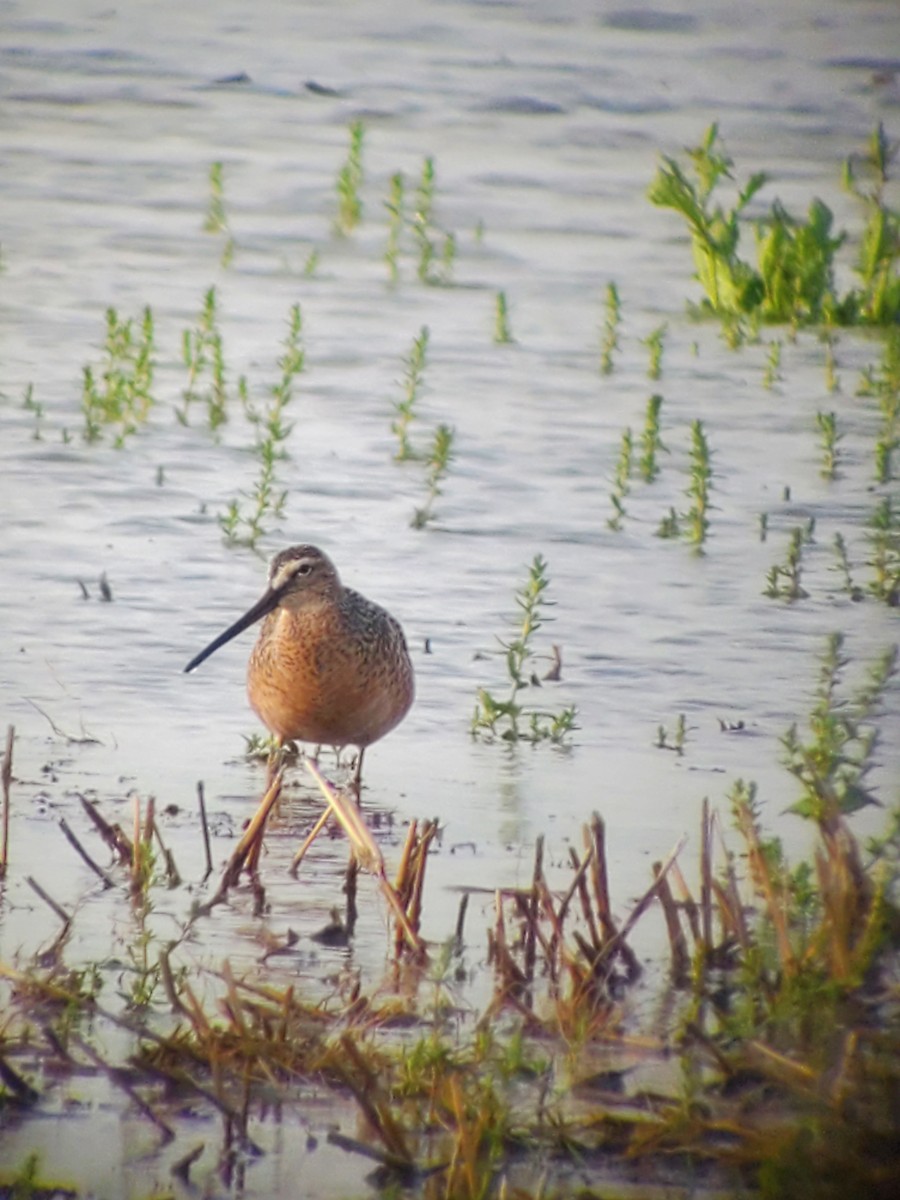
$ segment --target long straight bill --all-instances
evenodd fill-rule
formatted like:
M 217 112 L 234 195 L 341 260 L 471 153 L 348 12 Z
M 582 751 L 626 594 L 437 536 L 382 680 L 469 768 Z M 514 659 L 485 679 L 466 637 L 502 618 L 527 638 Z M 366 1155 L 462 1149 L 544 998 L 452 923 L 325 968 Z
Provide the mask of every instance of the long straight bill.
M 218 649 L 273 610 L 278 604 L 280 597 L 280 592 L 269 588 L 258 602 L 241 617 L 217 637 L 204 649 L 191 660 L 184 669 L 184 673 L 190 673 Z

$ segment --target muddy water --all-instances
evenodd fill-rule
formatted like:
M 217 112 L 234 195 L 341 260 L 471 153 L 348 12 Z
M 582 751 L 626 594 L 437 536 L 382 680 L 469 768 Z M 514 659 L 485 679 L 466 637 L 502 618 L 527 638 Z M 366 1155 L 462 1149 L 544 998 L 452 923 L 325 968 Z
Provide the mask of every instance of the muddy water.
M 882 119 L 896 137 L 900 36 L 894 3 L 698 3 L 688 5 L 462 4 L 237 5 L 3 6 L 0 348 L 0 572 L 0 720 L 17 726 L 11 868 L 0 912 L 1 958 L 25 961 L 55 930 L 55 919 L 24 882 L 30 873 L 78 916 L 70 958 L 116 960 L 135 931 L 122 893 L 103 894 L 58 832 L 61 815 L 89 842 L 79 791 L 128 822 L 132 792 L 157 798 L 167 839 L 186 881 L 204 871 L 193 788 L 204 780 L 218 868 L 261 789 L 261 769 L 244 761 L 242 736 L 258 729 L 242 693 L 249 634 L 185 678 L 182 665 L 260 593 L 268 555 L 289 543 L 314 540 L 334 557 L 346 582 L 388 606 L 405 625 L 417 667 L 419 699 L 406 723 L 367 756 L 368 798 L 390 864 L 409 818 L 437 815 L 444 831 L 430 870 L 425 932 L 440 940 L 453 931 L 458 887 L 524 881 L 536 834 L 559 863 L 593 809 L 608 821 L 612 885 L 620 912 L 648 883 L 650 865 L 687 832 L 690 874 L 702 797 L 721 802 L 736 777 L 757 779 L 772 827 L 798 847 L 807 831 L 782 812 L 796 795 L 778 760 L 778 737 L 808 710 L 825 634 L 842 629 L 854 661 L 869 659 L 897 638 L 896 611 L 841 595 L 830 543 L 842 531 L 865 582 L 863 525 L 880 493 L 873 488 L 874 404 L 853 394 L 878 347 L 848 334 L 836 346 L 841 391 L 827 394 L 822 347 L 810 336 L 783 347 L 779 382 L 764 388 L 767 345 L 728 351 L 715 328 L 689 322 L 690 258 L 678 221 L 643 198 L 661 152 L 676 154 L 716 119 L 742 175 L 767 169 L 773 194 L 800 211 L 818 193 L 846 225 L 857 216 L 838 184 L 840 164 Z M 270 838 L 264 869 L 271 911 L 258 922 L 244 896 L 205 924 L 191 951 L 200 966 L 256 961 L 262 930 L 301 932 L 297 953 L 264 968 L 267 979 L 309 982 L 357 967 L 377 978 L 385 951 L 384 916 L 370 903 L 352 953 L 317 951 L 307 939 L 339 901 L 344 846 L 322 845 L 298 884 L 283 871 L 316 804 L 300 774 Z M 577 704 L 579 728 L 569 751 L 483 746 L 467 734 L 477 686 L 503 687 L 502 663 L 485 659 L 514 616 L 513 593 L 535 553 L 546 556 L 555 608 L 541 648 L 562 646 L 564 677 L 539 697 L 552 707 Z M 101 1195 L 145 1193 L 148 1169 L 167 1180 L 165 1154 L 129 1167 L 154 1142 L 121 1095 L 79 1079 L 66 1116 L 4 1132 L 0 1160 L 14 1165 L 36 1146 L 46 1167 Z M 235 395 L 240 374 L 261 406 L 274 382 L 290 305 L 302 304 L 306 355 L 281 474 L 286 513 L 254 552 L 226 547 L 216 517 L 256 476 L 252 434 Z M 100 365 L 105 308 L 131 317 L 153 308 L 158 359 L 152 419 L 123 449 L 82 440 L 81 368 Z M 392 173 L 403 170 L 411 191 L 426 154 L 436 160 L 436 219 L 458 237 L 452 287 L 423 287 L 407 240 L 397 287 L 387 282 L 385 201 Z M 422 445 L 440 421 L 454 427 L 456 457 L 427 532 L 409 527 L 425 491 L 422 465 L 393 463 L 392 405 L 401 392 L 402 360 L 423 323 L 432 335 L 415 439 Z M 324 1126 L 313 1099 L 295 1128 L 261 1127 L 267 1154 L 246 1176 L 246 1195 L 288 1194 L 302 1174 L 305 1195 L 333 1196 L 360 1186 L 360 1168 L 302 1135 Z M 214 438 L 196 410 L 187 429 L 173 418 L 186 382 L 180 338 L 215 285 L 233 416 Z M 684 508 L 690 421 L 702 419 L 714 455 L 714 508 L 707 554 L 653 536 L 670 505 Z M 664 395 L 662 476 L 631 494 L 622 532 L 609 530 L 611 480 L 623 428 L 639 430 L 650 392 Z M 348 122 L 365 120 L 364 224 L 349 240 L 333 238 L 334 181 L 346 152 Z M 767 570 L 784 558 L 790 529 L 815 517 L 802 602 L 790 606 L 762 596 Z M 202 231 L 212 161 L 221 160 L 235 259 L 221 266 L 222 239 Z M 616 281 L 624 312 L 614 373 L 598 373 L 603 292 Z M 815 413 L 835 408 L 843 436 L 839 479 L 823 480 Z M 154 936 L 171 937 L 200 887 L 155 895 Z M 886 739 L 873 781 L 885 801 L 898 793 L 900 739 Z M 667 322 L 662 379 L 648 380 L 645 336 Z M 655 750 L 656 729 L 688 721 L 685 755 Z M 493 344 L 495 295 L 508 297 L 514 344 Z M 472 966 L 485 954 L 478 905 L 468 927 Z M 86 1136 L 107 1151 L 83 1161 Z M 41 418 L 22 403 L 29 384 Z M 98 598 L 104 574 L 113 602 Z

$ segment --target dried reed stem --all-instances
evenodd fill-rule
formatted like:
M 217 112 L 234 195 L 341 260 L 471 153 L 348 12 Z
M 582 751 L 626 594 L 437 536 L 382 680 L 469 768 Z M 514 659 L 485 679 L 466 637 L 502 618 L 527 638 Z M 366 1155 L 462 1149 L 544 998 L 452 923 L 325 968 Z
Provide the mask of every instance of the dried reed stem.
M 12 776 L 12 764 L 15 727 L 10 725 L 7 731 L 6 744 L 0 776 L 2 783 L 2 815 L 0 815 L 0 878 L 5 877 L 8 866 L 10 799 L 10 792 Z

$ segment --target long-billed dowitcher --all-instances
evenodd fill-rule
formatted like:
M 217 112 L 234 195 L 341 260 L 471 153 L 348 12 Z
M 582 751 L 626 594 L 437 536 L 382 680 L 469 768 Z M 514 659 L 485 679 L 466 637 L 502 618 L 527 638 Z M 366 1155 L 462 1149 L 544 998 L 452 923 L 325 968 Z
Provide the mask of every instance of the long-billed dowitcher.
M 414 674 L 401 625 L 384 609 L 350 588 L 344 587 L 331 560 L 314 545 L 298 545 L 280 552 L 271 562 L 267 589 L 259 601 L 188 663 L 184 671 L 191 672 L 212 653 L 258 620 L 265 618 L 248 664 L 247 684 L 250 703 L 266 727 L 282 743 L 289 740 L 340 747 L 355 746 L 359 751 L 353 783 L 359 785 L 364 749 L 393 729 L 408 712 L 414 697 Z

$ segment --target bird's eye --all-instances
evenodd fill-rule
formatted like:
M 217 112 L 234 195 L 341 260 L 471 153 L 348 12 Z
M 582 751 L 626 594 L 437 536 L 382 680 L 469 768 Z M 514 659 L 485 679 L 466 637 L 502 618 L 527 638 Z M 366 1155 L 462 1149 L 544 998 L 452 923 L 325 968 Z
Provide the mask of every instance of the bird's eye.
M 299 563 L 296 570 L 296 574 L 305 576 L 310 574 L 312 570 L 312 563 L 305 561 Z

